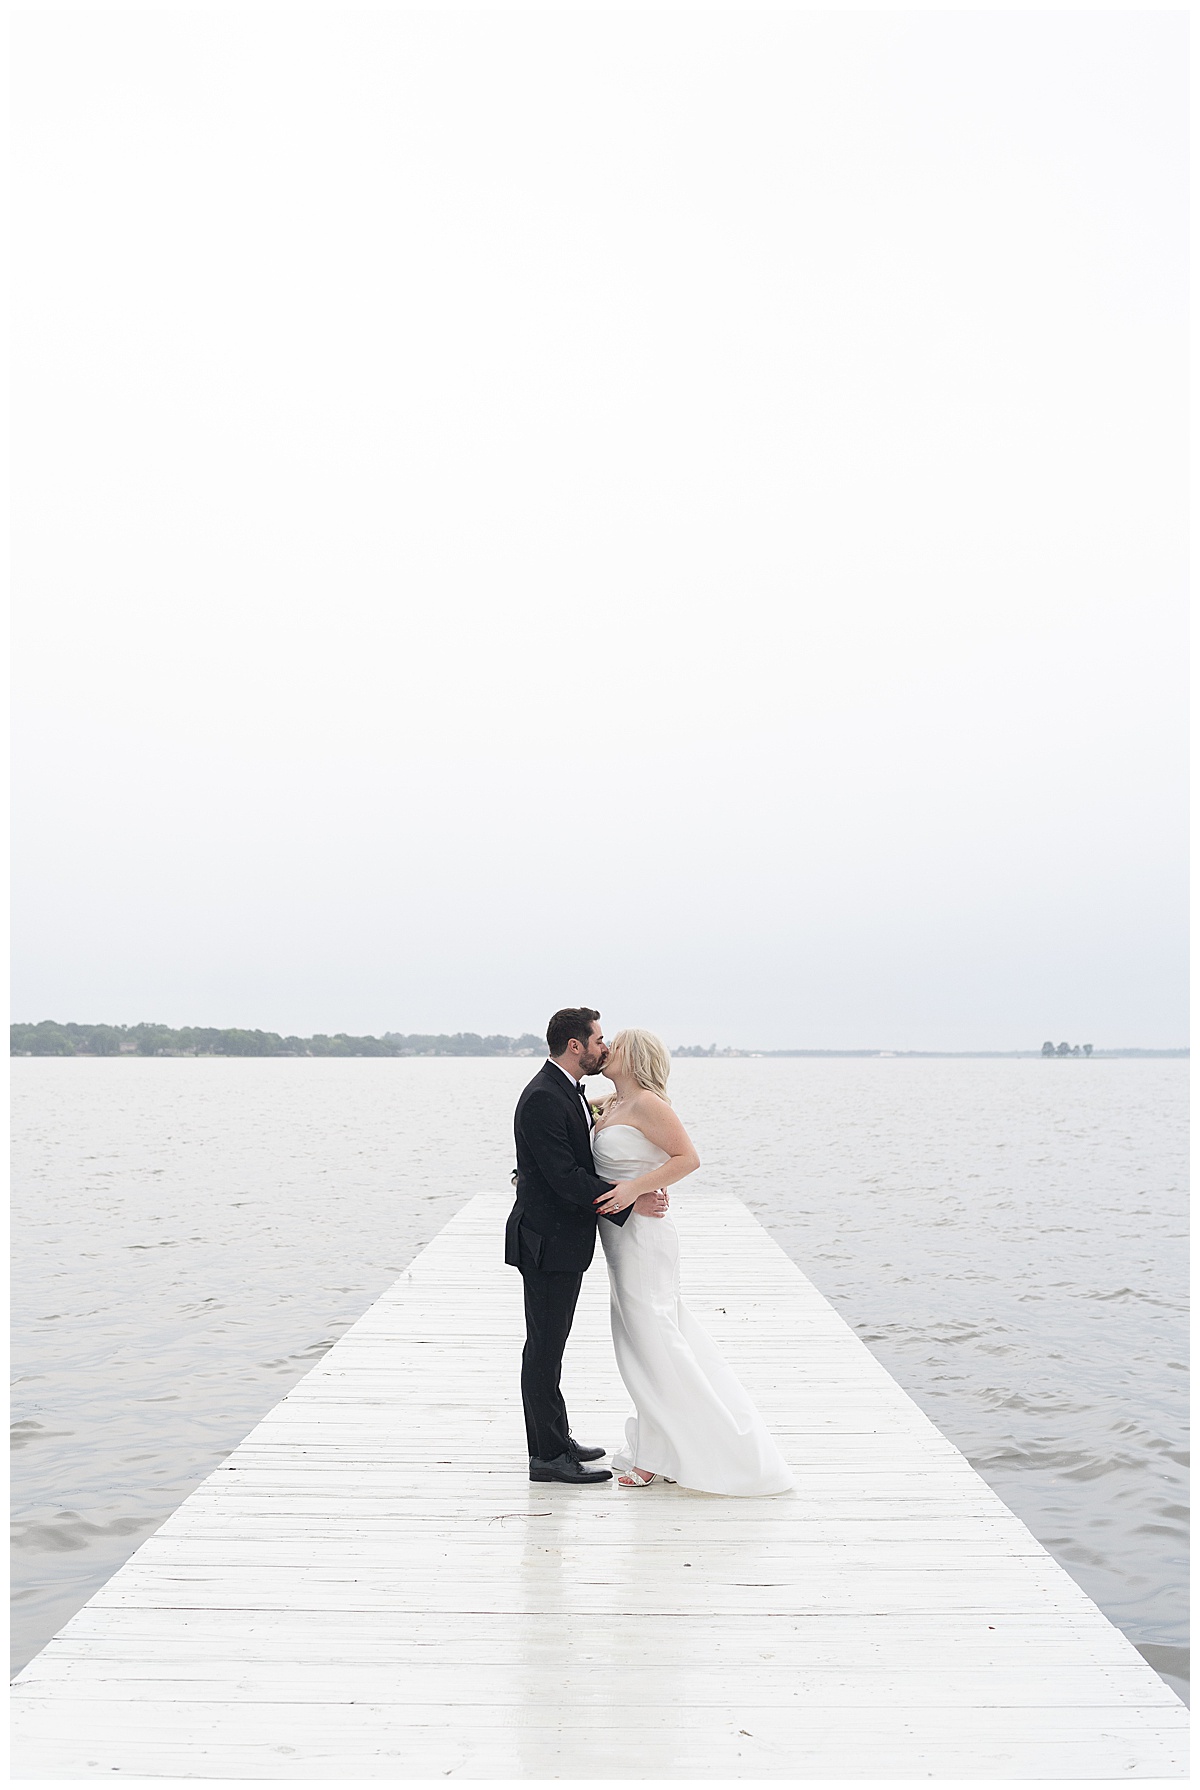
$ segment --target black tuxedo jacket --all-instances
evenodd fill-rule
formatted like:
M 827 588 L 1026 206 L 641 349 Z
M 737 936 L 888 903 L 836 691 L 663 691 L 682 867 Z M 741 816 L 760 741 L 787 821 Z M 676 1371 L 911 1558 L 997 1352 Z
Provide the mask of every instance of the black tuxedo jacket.
M 551 1272 L 582 1272 L 588 1268 L 594 1254 L 597 1220 L 594 1201 L 614 1184 L 595 1175 L 588 1122 L 580 1098 L 563 1072 L 548 1059 L 518 1099 L 514 1122 L 517 1161 L 516 1200 L 506 1226 L 505 1260 L 509 1265 Z M 626 1223 L 631 1207 L 604 1222 Z

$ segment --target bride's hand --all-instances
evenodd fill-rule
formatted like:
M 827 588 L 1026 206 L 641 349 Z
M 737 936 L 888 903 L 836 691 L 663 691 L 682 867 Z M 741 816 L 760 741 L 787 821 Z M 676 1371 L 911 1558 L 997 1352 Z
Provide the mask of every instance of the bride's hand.
M 595 1203 L 597 1215 L 611 1215 L 635 1204 L 637 1196 L 632 1190 L 631 1182 L 618 1182 L 606 1194 L 598 1197 Z

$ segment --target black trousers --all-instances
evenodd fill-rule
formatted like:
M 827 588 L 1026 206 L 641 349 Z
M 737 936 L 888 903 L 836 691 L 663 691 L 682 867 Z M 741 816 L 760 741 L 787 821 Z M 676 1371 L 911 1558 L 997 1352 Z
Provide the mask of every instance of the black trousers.
M 562 1361 L 582 1282 L 582 1273 L 548 1272 L 522 1265 L 526 1327 L 526 1340 L 522 1357 L 521 1386 L 529 1454 L 548 1461 L 568 1452 L 569 1422 L 560 1387 Z

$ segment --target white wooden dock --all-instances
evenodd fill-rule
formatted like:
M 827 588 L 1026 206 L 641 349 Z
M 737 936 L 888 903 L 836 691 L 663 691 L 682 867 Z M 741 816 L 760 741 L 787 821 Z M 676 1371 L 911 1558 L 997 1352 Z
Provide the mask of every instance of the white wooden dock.
M 751 1390 L 797 1471 L 798 1493 L 765 1500 L 719 1499 L 659 1484 L 641 1493 L 529 1484 L 517 1383 L 522 1326 L 519 1276 L 501 1263 L 506 1196 L 475 1197 L 372 1308 L 17 1678 L 13 1776 L 263 1778 L 1169 1778 L 1185 1775 L 1185 1707 L 909 1399 L 739 1202 L 684 1191 L 675 1202 L 683 1239 L 684 1293 Z M 612 1362 L 600 1255 L 586 1280 L 563 1380 L 579 1438 L 617 1445 L 629 1404 Z

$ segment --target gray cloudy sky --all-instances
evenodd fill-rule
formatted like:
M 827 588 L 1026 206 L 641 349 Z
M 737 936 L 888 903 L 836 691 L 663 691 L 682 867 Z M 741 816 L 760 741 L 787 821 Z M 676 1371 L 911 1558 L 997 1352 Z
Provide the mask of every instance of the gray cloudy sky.
M 357 1031 L 540 1028 L 553 1007 L 583 1000 L 677 1042 L 935 1048 L 1184 1043 L 1184 184 L 1186 25 L 1183 13 L 257 12 L 26 12 L 16 17 L 17 363 L 16 1016 Z

